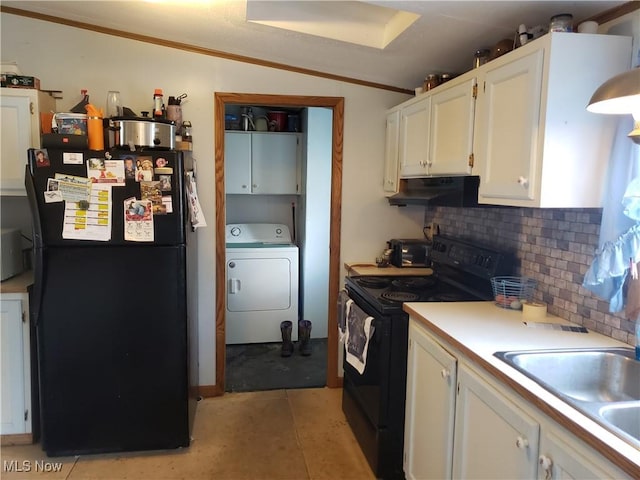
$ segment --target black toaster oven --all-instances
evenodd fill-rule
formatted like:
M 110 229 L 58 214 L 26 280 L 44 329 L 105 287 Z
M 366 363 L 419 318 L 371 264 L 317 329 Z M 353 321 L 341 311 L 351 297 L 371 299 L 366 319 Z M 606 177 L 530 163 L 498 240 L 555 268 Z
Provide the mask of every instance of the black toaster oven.
M 430 254 L 431 242 L 425 239 L 393 239 L 389 241 L 389 245 L 392 251 L 390 260 L 391 264 L 397 267 L 430 267 L 431 263 L 430 258 Z

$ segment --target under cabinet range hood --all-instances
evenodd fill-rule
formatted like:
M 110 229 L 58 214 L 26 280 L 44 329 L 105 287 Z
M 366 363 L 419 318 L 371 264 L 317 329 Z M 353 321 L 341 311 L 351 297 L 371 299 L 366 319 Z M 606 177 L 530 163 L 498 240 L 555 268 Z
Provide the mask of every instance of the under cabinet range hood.
M 431 206 L 478 207 L 478 192 L 480 176 L 447 176 L 445 177 L 437 177 L 415 178 L 401 180 L 400 192 L 388 198 L 389 204 L 397 206 L 418 205 Z

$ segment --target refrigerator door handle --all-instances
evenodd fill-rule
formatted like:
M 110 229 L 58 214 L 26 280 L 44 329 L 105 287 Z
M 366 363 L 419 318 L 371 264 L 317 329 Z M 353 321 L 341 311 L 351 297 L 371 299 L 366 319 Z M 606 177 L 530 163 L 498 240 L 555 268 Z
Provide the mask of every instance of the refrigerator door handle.
M 33 220 L 32 223 L 33 227 L 32 232 L 34 281 L 32 290 L 29 292 L 33 295 L 30 299 L 30 318 L 34 326 L 38 325 L 40 312 L 42 303 L 42 282 L 44 275 L 44 255 L 42 243 L 42 231 L 35 186 L 34 181 L 30 167 L 31 159 L 25 167 L 25 187 Z M 30 160 L 32 157 L 32 149 L 29 149 L 28 155 Z
M 235 294 L 239 292 L 241 288 L 241 281 L 238 279 L 234 278 L 230 278 L 229 281 L 229 293 L 231 294 Z
M 31 291 L 32 295 L 31 303 L 30 319 L 34 326 L 37 326 L 39 322 L 39 316 L 42 304 L 42 286 L 44 275 L 44 253 L 42 248 L 34 248 L 33 268 L 34 276 L 33 287 Z
M 32 215 L 32 225 L 33 229 L 32 234 L 32 243 L 35 249 L 43 246 L 42 237 L 42 233 L 40 213 L 38 206 L 38 202 L 36 190 L 34 183 L 34 179 L 29 164 L 27 164 L 25 168 L 25 187 L 30 210 Z M 29 154 L 31 157 L 31 148 Z

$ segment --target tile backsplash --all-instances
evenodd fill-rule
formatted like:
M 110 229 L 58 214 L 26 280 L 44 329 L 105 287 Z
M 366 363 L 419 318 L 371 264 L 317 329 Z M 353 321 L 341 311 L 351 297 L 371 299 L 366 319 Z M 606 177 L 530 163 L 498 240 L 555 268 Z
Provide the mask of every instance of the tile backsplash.
M 598 332 L 633 345 L 634 319 L 626 319 L 624 312 L 613 314 L 609 312 L 609 303 L 582 287 L 583 278 L 590 265 L 598 243 L 602 211 L 598 209 L 544 209 L 500 207 L 494 208 L 475 208 L 469 209 L 446 207 L 426 208 L 425 225 L 435 222 L 439 225 L 441 233 L 459 236 L 502 249 L 506 249 L 515 253 L 519 266 L 517 274 L 537 279 L 535 300 L 547 303 L 549 312 Z

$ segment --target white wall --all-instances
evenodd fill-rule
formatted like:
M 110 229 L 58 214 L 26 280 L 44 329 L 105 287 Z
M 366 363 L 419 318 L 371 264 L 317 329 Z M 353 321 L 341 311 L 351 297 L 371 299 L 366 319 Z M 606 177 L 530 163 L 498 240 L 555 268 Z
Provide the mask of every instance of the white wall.
M 304 194 L 301 199 L 303 218 L 300 219 L 301 231 L 301 311 L 304 319 L 313 322 L 311 337 L 316 338 L 326 338 L 328 334 L 328 292 L 327 288 L 329 280 L 331 184 L 332 126 L 333 117 L 332 110 L 325 108 L 309 108 L 307 112 L 306 131 L 306 159 L 303 178 L 304 186 Z
M 214 174 L 214 91 L 295 95 L 337 96 L 345 98 L 341 261 L 373 261 L 389 238 L 421 236 L 423 208 L 398 209 L 388 206 L 382 189 L 385 117 L 386 109 L 407 99 L 407 95 L 191 53 L 2 13 L 0 17 L 1 61 L 16 61 L 23 74 L 40 77 L 42 89 L 63 90 L 65 99 L 58 101 L 58 111 L 66 111 L 80 101 L 80 89 L 88 89 L 91 102 L 104 109 L 107 91 L 120 90 L 124 105 L 138 112 L 151 109 L 154 88 L 162 88 L 166 97 L 186 92 L 188 97 L 183 104 L 183 118 L 193 123 L 194 155 L 198 162 L 198 189 L 203 210 L 210 226 L 199 230 L 199 368 L 201 385 L 215 385 L 215 231 L 213 226 L 215 213 Z M 155 32 L 136 32 L 151 36 Z

